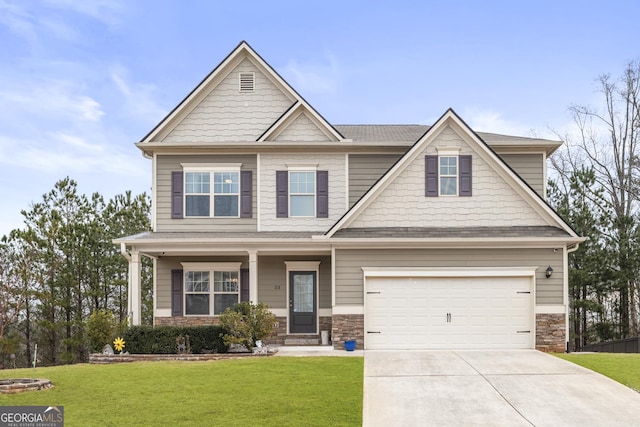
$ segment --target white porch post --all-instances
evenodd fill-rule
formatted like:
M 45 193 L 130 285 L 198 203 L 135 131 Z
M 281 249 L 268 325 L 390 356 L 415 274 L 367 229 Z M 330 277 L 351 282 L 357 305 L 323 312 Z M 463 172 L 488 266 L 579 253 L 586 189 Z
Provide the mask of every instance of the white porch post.
M 254 304 L 258 304 L 258 270 L 257 255 L 257 251 L 249 251 L 249 300 Z
M 141 270 L 140 255 L 138 251 L 131 251 L 129 265 L 129 307 L 130 325 L 141 325 Z

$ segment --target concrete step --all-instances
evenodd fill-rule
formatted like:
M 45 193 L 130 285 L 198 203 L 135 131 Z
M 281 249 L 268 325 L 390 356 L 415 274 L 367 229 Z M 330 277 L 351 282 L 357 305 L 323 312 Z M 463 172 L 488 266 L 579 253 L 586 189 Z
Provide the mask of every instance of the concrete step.
M 319 345 L 320 343 L 320 339 L 318 338 L 286 338 L 284 341 L 284 345 L 287 346 L 304 346 Z

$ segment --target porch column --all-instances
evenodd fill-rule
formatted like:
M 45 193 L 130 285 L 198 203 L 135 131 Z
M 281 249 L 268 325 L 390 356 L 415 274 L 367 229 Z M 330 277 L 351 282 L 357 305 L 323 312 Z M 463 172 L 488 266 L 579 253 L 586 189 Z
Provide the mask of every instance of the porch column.
M 249 300 L 254 304 L 258 304 L 258 270 L 257 255 L 257 251 L 249 251 Z
M 141 270 L 140 255 L 138 251 L 131 251 L 130 255 L 129 266 L 129 317 L 130 325 L 141 325 Z

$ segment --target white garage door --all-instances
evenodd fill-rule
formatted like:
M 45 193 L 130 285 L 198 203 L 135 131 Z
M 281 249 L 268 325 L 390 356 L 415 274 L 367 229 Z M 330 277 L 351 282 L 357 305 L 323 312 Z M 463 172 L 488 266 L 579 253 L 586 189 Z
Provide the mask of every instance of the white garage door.
M 531 283 L 531 277 L 417 277 L 386 277 L 382 278 L 368 277 L 366 281 L 365 322 L 365 349 L 499 349 L 534 348 L 534 340 Z

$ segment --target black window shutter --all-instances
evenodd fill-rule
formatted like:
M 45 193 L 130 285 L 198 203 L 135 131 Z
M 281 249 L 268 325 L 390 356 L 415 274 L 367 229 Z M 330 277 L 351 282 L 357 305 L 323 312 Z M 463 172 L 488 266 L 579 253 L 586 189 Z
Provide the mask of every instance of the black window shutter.
M 240 269 L 240 302 L 250 302 L 249 279 L 249 269 Z
M 425 196 L 430 197 L 438 197 L 438 156 L 431 155 L 427 155 L 425 158 Z
M 171 176 L 171 218 L 176 219 L 183 218 L 183 171 L 172 171 Z
M 277 205 L 276 203 L 277 217 L 280 218 L 288 218 L 288 171 L 276 171 L 276 189 Z
M 328 171 L 316 171 L 316 186 L 317 192 L 316 196 L 317 200 L 316 206 L 317 210 L 317 218 L 328 218 Z
M 247 170 L 245 171 L 241 171 L 241 186 L 240 203 L 241 209 L 240 218 L 252 218 L 252 191 L 253 187 L 252 176 L 252 170 Z
M 467 196 L 467 197 L 472 195 L 472 155 L 459 155 L 459 196 Z
M 183 316 L 183 270 L 171 270 L 171 294 L 172 316 Z

